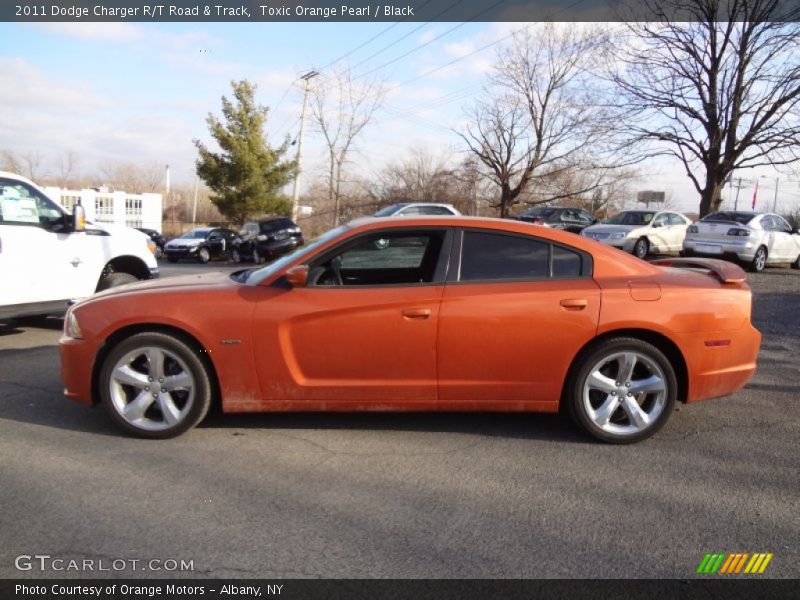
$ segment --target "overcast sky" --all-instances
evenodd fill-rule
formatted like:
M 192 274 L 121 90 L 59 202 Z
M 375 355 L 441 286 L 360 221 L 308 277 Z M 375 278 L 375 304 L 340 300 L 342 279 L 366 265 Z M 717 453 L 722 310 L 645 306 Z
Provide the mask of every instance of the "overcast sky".
M 373 72 L 385 78 L 389 89 L 388 104 L 359 143 L 355 164 L 360 175 L 368 176 L 386 163 L 403 159 L 408 149 L 423 148 L 440 155 L 454 155 L 463 151 L 451 129 L 464 119 L 464 107 L 481 89 L 500 44 L 479 50 L 522 26 L 518 23 L 227 23 L 69 23 L 19 24 L 1 23 L 0 28 L 0 147 L 22 153 L 38 152 L 54 172 L 57 157 L 70 149 L 80 156 L 80 171 L 93 173 L 101 163 L 122 161 L 170 164 L 173 183 L 191 183 L 194 179 L 195 137 L 210 142 L 205 119 L 208 112 L 220 113 L 220 96 L 230 95 L 232 79 L 248 79 L 258 84 L 257 101 L 272 108 L 266 132 L 272 142 L 297 135 L 302 96 L 296 77 L 312 68 L 320 69 L 344 55 L 357 73 Z M 633 188 L 666 190 L 677 208 L 695 212 L 700 199 L 679 165 L 662 161 L 641 165 L 642 180 Z M 306 128 L 304 151 L 304 184 L 322 172 L 324 157 L 319 133 Z M 761 169 L 742 177 L 766 176 L 759 185 L 759 208 L 771 208 L 777 172 Z M 800 186 L 781 174 L 779 204 L 787 208 L 800 204 Z M 738 207 L 749 206 L 753 187 L 742 188 Z

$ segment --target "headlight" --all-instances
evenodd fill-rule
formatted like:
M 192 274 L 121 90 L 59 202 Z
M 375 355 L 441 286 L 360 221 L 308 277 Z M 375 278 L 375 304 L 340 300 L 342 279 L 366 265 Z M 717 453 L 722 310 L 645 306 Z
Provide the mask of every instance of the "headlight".
M 150 252 L 155 255 L 156 251 L 156 245 L 152 240 L 148 240 L 147 243 L 147 247 Z
M 256 236 L 256 240 L 261 241 L 267 241 L 269 238 L 269 236 L 262 234 L 260 234 Z
M 74 339 L 82 339 L 83 335 L 76 316 L 72 309 L 69 309 L 66 315 L 64 323 L 64 331 L 65 335 Z

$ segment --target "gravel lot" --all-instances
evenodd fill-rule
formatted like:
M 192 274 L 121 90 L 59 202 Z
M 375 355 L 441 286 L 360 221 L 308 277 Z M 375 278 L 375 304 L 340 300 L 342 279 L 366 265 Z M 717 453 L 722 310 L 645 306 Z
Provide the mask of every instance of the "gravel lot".
M 46 554 L 67 559 L 181 559 L 194 561 L 194 571 L 167 574 L 197 577 L 340 577 L 489 578 L 566 577 L 691 577 L 706 552 L 774 552 L 766 577 L 799 577 L 800 417 L 800 271 L 772 269 L 750 278 L 755 293 L 754 322 L 764 335 L 758 375 L 745 389 L 731 397 L 682 408 L 655 438 L 628 448 L 591 443 L 568 422 L 550 415 L 413 415 L 368 414 L 211 416 L 200 428 L 178 439 L 158 442 L 135 440 L 119 434 L 100 410 L 85 409 L 63 398 L 58 372 L 59 318 L 34 326 L 0 325 L 0 577 L 92 576 L 100 573 L 16 571 L 13 560 L 20 554 Z M 164 275 L 208 269 L 195 264 L 164 265 Z M 142 577 L 166 575 L 137 569 L 115 574 Z

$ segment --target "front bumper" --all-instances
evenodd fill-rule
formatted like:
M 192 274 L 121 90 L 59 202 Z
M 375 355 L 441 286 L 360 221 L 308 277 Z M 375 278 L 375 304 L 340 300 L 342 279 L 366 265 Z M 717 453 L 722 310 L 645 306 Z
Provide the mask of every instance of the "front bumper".
M 686 255 L 706 256 L 720 258 L 734 258 L 744 262 L 749 262 L 753 260 L 756 251 L 759 245 L 749 238 L 733 238 L 730 240 L 710 240 L 699 238 L 694 238 L 686 237 L 683 244 L 683 250 Z
M 92 371 L 96 354 L 95 345 L 83 339 L 77 339 L 63 334 L 59 341 L 59 350 L 61 361 L 61 376 L 64 387 L 64 395 L 74 401 L 86 406 L 92 406 L 94 402 L 92 396 Z
M 182 248 L 166 248 L 165 252 L 168 258 L 196 258 L 199 246 L 192 246 L 194 247 Z

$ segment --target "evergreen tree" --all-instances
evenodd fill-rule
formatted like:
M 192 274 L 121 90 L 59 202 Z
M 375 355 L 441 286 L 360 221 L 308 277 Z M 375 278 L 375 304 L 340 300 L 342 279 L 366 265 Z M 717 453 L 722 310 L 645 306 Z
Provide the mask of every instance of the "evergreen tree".
M 297 161 L 284 159 L 290 143 L 288 138 L 279 146 L 274 148 L 269 145 L 264 132 L 269 108 L 255 104 L 254 98 L 255 86 L 246 80 L 232 82 L 233 101 L 222 96 L 222 113 L 224 121 L 209 113 L 207 120 L 210 132 L 217 142 L 221 152 L 212 152 L 200 140 L 194 139 L 200 158 L 196 161 L 197 173 L 214 193 L 210 199 L 224 216 L 239 224 L 253 217 L 264 215 L 290 215 L 292 211 L 292 200 L 279 192 L 295 176 Z

